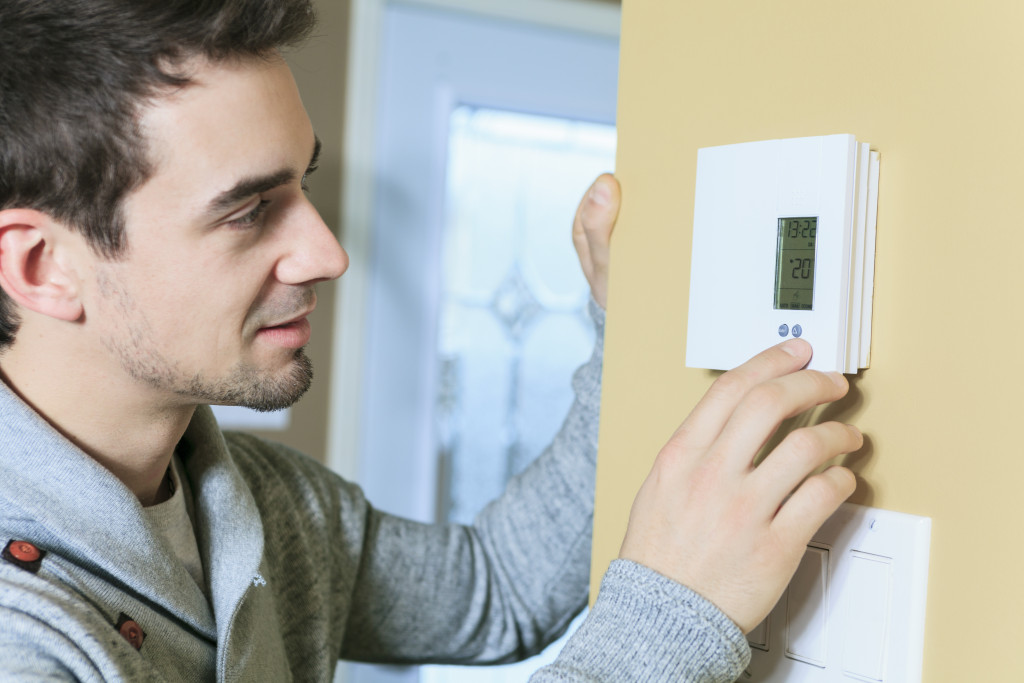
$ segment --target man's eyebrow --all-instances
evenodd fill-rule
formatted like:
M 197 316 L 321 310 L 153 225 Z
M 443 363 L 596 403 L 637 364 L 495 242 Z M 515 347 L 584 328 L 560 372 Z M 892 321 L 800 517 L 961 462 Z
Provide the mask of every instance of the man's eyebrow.
M 263 193 L 290 182 L 295 179 L 295 171 L 288 169 L 283 169 L 270 174 L 242 179 L 231 188 L 217 195 L 208 205 L 207 212 L 211 215 L 218 215 L 233 208 L 240 202 L 250 197 Z
M 290 169 L 282 169 L 272 173 L 243 179 L 227 190 L 219 194 L 210 201 L 207 211 L 210 215 L 218 215 L 232 209 L 240 202 L 255 195 L 261 194 L 293 181 L 296 177 L 296 173 Z M 316 169 L 322 145 L 320 139 L 316 137 L 313 151 L 309 165 L 304 174 L 308 174 Z

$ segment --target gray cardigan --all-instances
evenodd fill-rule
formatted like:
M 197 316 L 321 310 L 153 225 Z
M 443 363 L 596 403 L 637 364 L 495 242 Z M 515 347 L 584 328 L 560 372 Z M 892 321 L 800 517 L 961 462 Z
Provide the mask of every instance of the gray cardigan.
M 208 600 L 160 536 L 149 526 L 137 499 L 120 481 L 68 441 L 0 382 L 0 546 L 25 540 L 43 552 L 34 563 L 0 559 L 0 676 L 3 680 L 250 681 L 329 681 L 339 658 L 379 662 L 499 663 L 529 656 L 560 635 L 587 599 L 601 346 L 573 380 L 577 398 L 560 433 L 545 453 L 469 526 L 419 524 L 381 513 L 369 505 L 358 488 L 305 456 L 248 435 L 221 433 L 209 409 L 199 408 L 179 447 L 194 496 L 196 534 L 212 598 Z M 616 560 L 607 573 L 594 608 L 556 662 L 536 673 L 532 681 L 732 681 L 742 672 L 750 656 L 746 641 L 731 621 L 698 595 L 636 564 Z M 134 646 L 121 632 L 135 625 Z

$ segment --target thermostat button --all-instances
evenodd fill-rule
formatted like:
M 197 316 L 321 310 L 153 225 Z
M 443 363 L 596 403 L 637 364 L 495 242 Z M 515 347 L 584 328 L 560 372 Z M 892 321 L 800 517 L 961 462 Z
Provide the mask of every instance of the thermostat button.
M 794 325 L 792 329 L 792 333 L 794 337 L 799 337 L 801 336 L 803 331 L 801 326 L 799 324 L 795 325 Z
M 781 324 L 778 329 L 779 336 L 786 337 L 789 333 L 789 326 L 785 324 Z

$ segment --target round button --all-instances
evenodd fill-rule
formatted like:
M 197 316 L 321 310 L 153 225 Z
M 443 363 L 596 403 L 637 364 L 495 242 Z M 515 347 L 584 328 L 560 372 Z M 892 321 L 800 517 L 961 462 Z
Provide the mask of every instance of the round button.
M 37 547 L 30 543 L 23 541 L 15 541 L 10 544 L 9 550 L 10 554 L 16 559 L 23 562 L 34 562 L 38 560 L 41 554 Z
M 799 337 L 801 336 L 803 331 L 801 326 L 799 324 L 793 326 L 792 331 L 794 337 Z
M 127 620 L 119 627 L 119 632 L 122 637 L 137 650 L 141 648 L 145 636 L 140 626 L 133 620 Z
M 789 326 L 785 324 L 781 324 L 778 329 L 779 336 L 786 337 L 789 333 Z

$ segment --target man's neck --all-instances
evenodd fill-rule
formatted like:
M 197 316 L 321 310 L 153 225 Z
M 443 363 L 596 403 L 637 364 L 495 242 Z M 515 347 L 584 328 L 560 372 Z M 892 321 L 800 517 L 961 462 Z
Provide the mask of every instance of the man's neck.
M 20 355 L 17 343 L 0 358 L 0 378 L 24 401 L 68 439 L 118 478 L 147 506 L 161 502 L 167 495 L 166 475 L 176 445 L 184 433 L 194 412 L 194 406 L 172 406 L 161 404 L 145 385 L 98 371 L 80 357 L 73 364 L 70 360 L 75 354 L 44 355 L 45 362 Z

